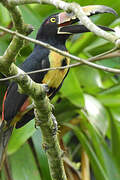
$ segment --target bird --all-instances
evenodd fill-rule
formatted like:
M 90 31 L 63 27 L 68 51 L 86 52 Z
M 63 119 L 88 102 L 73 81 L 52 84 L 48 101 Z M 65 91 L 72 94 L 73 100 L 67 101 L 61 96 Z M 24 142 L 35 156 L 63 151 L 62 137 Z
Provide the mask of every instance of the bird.
M 4 96 L 2 110 L 2 122 L 0 126 L 0 162 L 4 161 L 3 160 L 4 153 L 13 130 L 13 128 L 19 128 L 23 126 L 27 123 L 34 118 L 34 112 L 32 106 L 31 107 L 32 102 L 31 98 L 24 94 L 20 94 L 18 91 L 18 86 L 16 82 L 11 82 L 8 87 L 6 92 Z M 63 51 L 67 51 L 65 44 L 67 39 L 73 34 L 89 32 L 89 31 L 72 12 L 61 12 L 52 15 L 46 18 L 40 27 L 37 33 L 36 39 L 42 41 L 51 45 Z M 34 48 L 31 54 L 27 58 L 19 67 L 25 72 L 43 69 L 48 68 L 63 67 L 70 64 L 70 58 L 64 56 L 54 51 L 37 44 L 35 44 Z M 59 69 L 50 71 L 50 70 L 43 72 L 35 73 L 30 75 L 30 76 L 34 82 L 44 84 L 48 85 L 48 90 L 47 95 L 51 100 L 62 86 L 64 80 L 69 72 L 69 68 L 65 68 L 63 69 Z M 116 15 L 116 11 L 109 7 L 102 5 L 89 5 L 82 8 L 86 15 L 89 17 L 96 14 L 107 13 L 111 13 Z M 113 31 L 112 29 L 104 26 L 98 26 L 105 31 Z M 75 23 L 79 22 L 79 24 Z

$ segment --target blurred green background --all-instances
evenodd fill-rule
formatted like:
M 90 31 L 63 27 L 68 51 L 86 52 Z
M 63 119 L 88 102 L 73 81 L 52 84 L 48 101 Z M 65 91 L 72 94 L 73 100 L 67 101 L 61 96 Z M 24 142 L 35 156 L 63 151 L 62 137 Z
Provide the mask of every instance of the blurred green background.
M 55 107 L 54 113 L 60 126 L 60 131 L 59 136 L 61 147 L 66 151 L 65 160 L 65 168 L 69 180 L 80 180 L 82 176 L 78 175 L 83 171 L 82 165 L 88 161 L 84 159 L 84 152 L 86 152 L 90 161 L 88 171 L 86 168 L 86 175 L 90 170 L 90 178 L 87 180 L 120 180 L 120 111 L 120 76 L 89 67 L 85 65 L 83 65 L 71 69 L 61 89 L 52 101 Z M 5 163 L 0 175 L 0 180 L 8 180 L 8 173 L 13 180 L 41 180 L 51 180 L 46 155 L 42 146 L 42 136 L 40 130 L 36 130 L 34 126 L 34 120 L 19 130 L 14 130 L 13 134 L 8 146 L 8 149 Z M 66 45 L 69 52 L 75 55 L 86 59 L 112 49 L 114 45 L 103 39 L 94 35 L 93 33 L 86 33 L 84 34 L 74 35 L 67 41 Z M 37 32 L 42 22 L 47 16 L 60 11 L 51 5 L 45 5 L 34 4 L 30 5 L 19 6 L 26 24 L 32 24 L 35 29 L 30 37 L 35 38 Z M 118 14 L 118 18 L 111 14 L 96 15 L 91 18 L 95 24 L 104 25 L 113 28 L 120 25 L 120 0 L 108 0 L 110 1 L 98 0 L 77 0 L 73 0 L 82 6 L 94 4 L 100 4 L 109 6 L 115 9 Z M 32 51 L 33 48 L 33 44 L 26 42 L 17 57 L 16 62 L 17 65 L 23 62 Z M 11 19 L 7 10 L 0 4 L 0 25 L 13 29 Z M 11 35 L 0 32 L 0 55 L 2 55 L 12 39 Z M 106 66 L 116 68 L 120 68 L 120 61 L 119 56 L 115 58 L 97 61 L 96 63 Z M 2 101 L 7 85 L 7 83 L 0 82 L 0 102 L 2 106 Z M 67 2 L 73 2 L 72 0 L 68 0 Z M 75 61 L 71 60 L 71 64 Z

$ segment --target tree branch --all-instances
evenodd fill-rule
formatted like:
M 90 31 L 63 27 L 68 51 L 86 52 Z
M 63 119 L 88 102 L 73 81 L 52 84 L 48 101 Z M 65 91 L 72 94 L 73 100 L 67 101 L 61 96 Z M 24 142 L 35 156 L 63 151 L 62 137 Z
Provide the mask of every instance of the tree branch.
M 17 54 L 21 48 L 23 44 L 23 39 L 19 39 L 21 38 L 15 36 L 8 47 L 3 56 L 3 58 L 1 58 L 0 64 L 1 68 L 3 68 L 7 73 L 8 71 L 8 69 L 13 61 L 15 61 L 15 58 Z M 17 31 L 21 33 L 22 34 L 26 34 L 24 35 L 31 33 L 32 29 L 32 27 L 28 25 L 25 25 L 20 11 L 18 7 L 14 7 L 10 6 L 7 0 L 0 0 L 0 1 L 8 10 L 9 11 L 13 21 L 15 27 Z M 6 64 L 3 66 L 1 65 Z
M 80 64 L 83 63 L 81 64 L 85 64 L 95 68 L 103 70 L 109 72 L 114 73 L 118 73 L 119 75 L 120 71 L 119 69 L 117 69 L 111 68 L 96 64 L 90 62 L 85 60 L 73 55 L 69 54 L 69 53 L 56 48 L 48 44 L 41 41 L 36 40 L 25 36 L 21 34 L 11 30 L 5 28 L 0 26 L 0 30 L 6 31 L 7 32 L 13 35 L 15 35 L 22 38 L 23 39 L 27 40 L 33 43 L 41 45 L 47 48 L 59 53 L 60 54 L 70 58 L 81 62 Z M 90 57 L 91 61 L 94 59 L 94 56 L 93 59 L 91 58 Z M 66 67 L 68 67 L 67 65 Z M 54 68 L 53 70 L 55 70 Z M 99 59 L 99 56 L 98 57 Z
M 98 27 L 93 23 L 92 22 L 85 14 L 83 10 L 80 6 L 79 4 L 75 3 L 67 3 L 63 1 L 59 0 L 8 0 L 10 4 L 17 6 L 17 5 L 26 4 L 34 3 L 45 4 L 51 4 L 55 6 L 56 6 L 56 8 L 62 9 L 66 11 L 72 11 L 76 16 L 77 17 L 79 18 L 82 24 L 86 26 L 89 30 L 98 36 L 102 37 L 107 40 L 111 42 L 116 44 L 119 48 L 120 43 L 118 40 L 118 42 L 116 41 L 120 38 L 116 37 L 116 36 L 104 31 Z
M 64 171 L 62 159 L 61 160 L 62 153 L 60 148 L 59 145 L 56 133 L 54 134 L 55 127 L 53 121 L 52 109 L 52 105 L 50 104 L 49 99 L 46 95 L 44 86 L 34 82 L 29 76 L 25 75 L 20 75 L 20 76 L 16 78 L 16 81 L 19 85 L 20 86 L 19 91 L 22 93 L 26 94 L 32 98 L 34 103 L 34 108 L 37 110 L 35 114 L 36 119 L 36 123 L 41 129 L 43 137 L 43 145 L 45 148 L 48 159 L 51 175 L 53 180 L 66 180 L 66 176 Z M 18 68 L 13 64 L 12 65 L 11 69 L 19 69 L 19 72 L 17 73 L 24 74 L 24 72 Z
M 19 89 L 18 87 L 20 93 L 22 93 L 26 94 L 32 98 L 34 103 L 34 106 L 36 110 L 35 116 L 37 120 L 36 119 L 36 123 L 41 127 L 41 129 L 43 136 L 43 141 L 45 146 L 46 152 L 48 159 L 51 175 L 53 180 L 66 180 L 66 177 L 61 156 L 61 149 L 60 149 L 56 133 L 56 131 L 54 132 L 55 128 L 55 124 L 53 122 L 52 107 L 47 96 L 46 97 L 45 89 L 43 86 L 32 81 L 32 79 L 27 75 L 23 76 L 24 72 L 20 69 L 14 64 L 11 62 L 14 62 L 14 59 L 18 53 L 23 44 L 23 39 L 20 38 L 16 36 L 14 36 L 14 38 L 2 57 L 0 57 L 0 71 L 5 74 L 8 75 L 14 75 L 19 74 L 21 75 L 14 79 L 18 84 Z M 25 34 L 26 34 L 24 23 L 21 16 L 17 10 L 15 6 L 13 9 L 12 7 L 7 0 L 0 0 L 3 4 L 11 13 L 13 21 L 18 32 Z M 23 25 L 20 30 L 20 28 L 19 24 L 23 23 Z M 16 14 L 14 14 L 14 8 L 16 9 Z M 20 22 L 18 20 L 19 18 Z
M 119 57 L 120 55 L 119 49 L 117 52 L 116 48 L 113 48 L 113 49 L 104 53 L 98 55 L 91 58 L 88 58 L 87 60 L 92 62 L 95 61 L 106 59 L 110 58 Z M 28 75 L 37 73 L 42 72 L 53 70 L 61 69 L 70 68 L 76 67 L 84 64 L 80 62 L 78 63 L 76 63 L 68 65 L 61 67 L 49 68 L 43 69 L 32 71 L 26 73 L 25 71 L 24 74 L 24 75 Z M 18 74 L 16 75 L 0 79 L 0 81 L 5 81 L 10 80 L 16 78 L 20 76 L 20 74 Z

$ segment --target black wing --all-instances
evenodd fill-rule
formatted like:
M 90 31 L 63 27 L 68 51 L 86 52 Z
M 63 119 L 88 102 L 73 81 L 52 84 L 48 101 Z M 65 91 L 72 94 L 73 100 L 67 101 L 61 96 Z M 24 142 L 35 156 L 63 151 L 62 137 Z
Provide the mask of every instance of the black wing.
M 7 92 L 7 95 L 5 100 L 4 103 L 4 118 L 9 124 L 11 121 L 15 116 L 21 107 L 24 103 L 28 96 L 24 94 L 20 94 L 17 90 L 18 90 L 18 86 L 17 83 L 13 82 L 9 85 Z M 21 64 L 20 68 L 26 72 L 42 69 L 47 68 L 49 68 L 49 62 L 48 57 L 49 51 L 46 49 L 40 49 L 42 50 L 36 48 L 32 53 L 26 60 L 23 64 Z M 44 76 L 47 72 L 47 71 L 45 72 L 38 73 L 34 74 L 31 74 L 30 76 L 35 82 L 40 83 L 44 77 Z

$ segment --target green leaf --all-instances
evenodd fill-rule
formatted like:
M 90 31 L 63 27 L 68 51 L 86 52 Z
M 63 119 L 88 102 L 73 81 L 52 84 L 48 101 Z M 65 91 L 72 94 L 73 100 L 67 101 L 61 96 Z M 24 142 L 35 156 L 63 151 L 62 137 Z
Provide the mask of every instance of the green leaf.
M 32 14 L 33 13 L 36 17 L 37 19 L 41 19 L 43 21 L 45 17 L 47 17 L 52 14 L 55 13 L 57 13 L 59 11 L 55 6 L 48 4 L 44 5 L 44 4 L 39 5 L 37 4 L 31 4 L 27 6 L 27 9 L 28 7 Z
M 106 106 L 109 107 L 116 107 L 120 106 L 120 94 L 116 94 L 112 95 L 102 95 L 104 96 L 100 95 L 97 96 L 98 100 Z
M 6 180 L 6 176 L 4 168 L 2 168 L 2 170 L 0 172 L 0 180 Z
M 29 8 L 29 6 L 23 6 L 20 8 L 25 22 L 28 22 L 26 23 L 33 25 L 31 26 L 35 27 L 35 29 L 30 35 L 30 37 L 35 38 L 36 36 L 36 32 L 37 34 L 38 29 L 40 26 L 42 22 L 42 19 L 36 18 L 35 14 L 32 12 L 31 11 Z
M 116 122 L 119 129 L 120 129 L 120 107 L 118 106 L 119 107 L 115 107 L 109 108 L 112 115 L 112 116 Z
M 101 177 L 98 175 L 102 175 L 103 176 L 102 179 L 113 180 L 113 179 L 118 180 L 120 179 L 120 176 L 119 169 L 114 158 L 114 156 L 110 150 L 110 148 L 105 142 L 103 136 L 99 135 L 101 134 L 96 131 L 96 130 L 90 123 L 86 123 L 86 128 L 88 132 L 84 133 L 86 134 L 86 136 L 81 132 L 79 128 L 75 127 L 76 126 L 69 125 L 74 131 L 79 140 L 82 144 L 88 154 L 91 161 L 90 161 L 92 165 L 95 175 L 97 179 L 97 180 Z M 95 165 L 98 169 L 96 171 L 95 167 Z M 94 160 L 94 164 L 93 162 Z M 98 170 L 99 168 L 99 172 Z
M 112 43 L 110 43 L 107 41 L 103 39 L 101 39 L 97 37 L 96 36 L 96 40 L 94 41 L 85 48 L 84 51 L 85 52 L 90 56 L 94 56 L 102 53 L 109 50 L 110 49 L 112 49 L 114 47 Z
M 115 118 L 114 120 L 112 113 L 110 113 L 111 115 L 110 123 L 111 127 L 110 125 L 111 129 L 111 137 L 112 151 L 113 155 L 116 160 L 116 163 L 117 161 L 120 168 L 120 154 L 118 150 L 118 147 L 120 147 L 120 133 L 117 131 L 119 131 L 117 126 L 115 122 Z
M 38 129 L 34 134 L 32 137 L 33 142 L 35 150 L 36 150 L 37 156 L 39 163 L 41 174 L 42 180 L 51 180 L 51 176 L 50 175 L 48 163 L 46 155 L 42 145 L 42 137 L 40 129 Z
M 113 95 L 113 96 L 117 94 L 120 94 L 120 85 L 119 84 L 117 85 L 110 87 L 112 88 L 106 89 L 104 90 L 99 93 L 99 96 L 103 96 L 106 95 L 104 96 L 109 95 Z
M 87 34 L 82 34 L 74 35 L 72 39 L 71 46 L 69 46 L 69 51 L 71 54 L 75 54 L 76 55 L 81 53 L 83 49 L 91 43 L 93 42 L 94 36 L 92 33 L 85 33 Z
M 100 91 L 101 87 L 102 89 L 103 87 L 100 75 L 98 71 L 98 70 L 95 69 L 87 66 L 81 65 L 83 66 L 75 68 L 76 76 L 77 80 L 78 79 L 81 86 L 85 92 L 93 94 L 96 94 L 96 92 Z
M 83 107 L 84 105 L 84 98 L 82 90 L 80 86 L 80 84 L 75 73 L 74 69 L 71 69 L 61 89 L 61 91 L 63 95 L 64 96 L 68 98 L 72 103 L 79 107 Z
M 88 119 L 91 123 L 92 124 L 104 135 L 105 135 L 108 128 L 108 123 L 109 117 L 107 112 L 103 105 L 95 98 L 94 97 L 87 94 L 85 96 L 85 108 L 87 112 L 87 117 Z
M 8 146 L 8 153 L 9 155 L 14 153 L 25 143 L 27 139 L 31 137 L 36 130 L 34 126 L 34 122 L 33 120 L 31 121 L 21 128 L 19 129 L 14 129 L 14 130 L 10 139 Z
M 76 135 L 78 139 L 84 148 L 88 155 L 90 159 L 91 164 L 93 168 L 95 176 L 97 179 L 98 180 L 109 180 L 106 173 L 104 169 L 100 163 L 100 162 L 93 149 L 89 141 L 85 135 L 81 132 L 79 128 L 76 127 L 69 124 L 69 125 L 67 124 L 68 127 L 72 128 Z
M 114 154 L 113 156 L 109 145 L 108 146 L 103 137 L 104 136 L 102 136 L 98 133 L 97 132 L 92 126 L 91 124 L 87 123 L 86 122 L 86 127 L 88 130 L 89 131 L 88 136 L 90 135 L 91 136 L 91 140 L 93 144 L 93 148 L 94 148 L 97 155 L 97 156 L 102 163 L 103 161 L 104 168 L 107 174 L 107 176 L 109 179 L 110 180 L 116 179 L 116 180 L 118 179 L 119 180 L 120 176 L 118 165 L 116 163 L 114 158 Z
M 29 179 L 33 180 L 31 179 L 37 180 L 41 180 L 41 179 L 38 169 L 37 165 L 34 158 L 31 150 L 28 144 L 24 144 L 18 151 L 11 156 L 9 157 L 10 163 L 13 179 L 14 180 L 26 180 L 28 179 L 31 180 Z
M 54 104 L 55 108 L 54 112 L 56 113 L 54 113 L 57 120 L 60 124 L 64 122 L 70 121 L 72 118 L 73 117 L 75 117 L 79 110 L 79 107 L 78 107 L 73 104 L 72 104 L 70 100 L 66 98 L 62 98 L 58 99 Z
M 5 26 L 7 26 L 10 22 L 10 16 L 8 11 L 4 6 L 0 4 L 0 25 Z
M 3 54 L 6 49 L 8 45 L 9 42 L 10 44 L 10 35 L 8 33 L 7 35 L 0 37 L 0 56 L 3 55 Z

